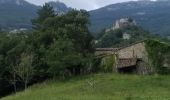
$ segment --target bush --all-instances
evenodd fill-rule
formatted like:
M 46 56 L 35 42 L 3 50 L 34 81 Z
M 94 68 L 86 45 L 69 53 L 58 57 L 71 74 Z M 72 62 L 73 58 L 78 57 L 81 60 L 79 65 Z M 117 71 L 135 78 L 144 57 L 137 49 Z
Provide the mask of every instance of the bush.
M 148 57 L 150 61 L 152 66 L 155 70 L 156 73 L 161 74 L 170 74 L 170 45 L 167 44 L 159 41 L 157 40 L 146 40 L 145 43 L 146 49 L 148 53 Z
M 117 55 L 114 54 L 106 56 L 101 59 L 100 70 L 104 72 L 112 72 L 114 69 L 116 65 L 116 56 Z

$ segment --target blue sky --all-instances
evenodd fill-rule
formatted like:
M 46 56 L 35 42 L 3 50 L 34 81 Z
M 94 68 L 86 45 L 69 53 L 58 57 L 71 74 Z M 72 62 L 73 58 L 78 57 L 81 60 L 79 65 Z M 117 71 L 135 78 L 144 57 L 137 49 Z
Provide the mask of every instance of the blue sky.
M 123 2 L 130 1 L 131 0 L 129 0 L 58 0 L 62 2 L 63 2 L 68 6 L 73 8 L 82 9 L 91 10 L 99 8 L 107 5 L 121 2 Z M 40 5 L 44 4 L 45 2 L 52 1 L 52 0 L 28 0 L 27 1 L 35 4 Z M 136 0 L 132 0 L 131 1 L 133 1 L 137 1 Z M 53 0 L 54 1 L 55 1 L 57 0 Z

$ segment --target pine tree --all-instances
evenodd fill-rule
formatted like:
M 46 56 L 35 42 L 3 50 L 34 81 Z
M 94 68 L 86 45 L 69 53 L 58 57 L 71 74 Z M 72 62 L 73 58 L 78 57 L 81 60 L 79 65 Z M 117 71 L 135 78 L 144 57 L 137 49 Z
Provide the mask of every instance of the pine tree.
M 43 27 L 43 23 L 46 19 L 51 17 L 55 17 L 55 13 L 53 9 L 53 7 L 52 7 L 47 3 L 45 3 L 45 6 L 44 4 L 42 8 L 38 10 L 37 15 L 38 13 L 38 17 L 37 18 L 32 20 L 32 24 L 33 24 L 35 29 L 41 29 L 39 28 Z

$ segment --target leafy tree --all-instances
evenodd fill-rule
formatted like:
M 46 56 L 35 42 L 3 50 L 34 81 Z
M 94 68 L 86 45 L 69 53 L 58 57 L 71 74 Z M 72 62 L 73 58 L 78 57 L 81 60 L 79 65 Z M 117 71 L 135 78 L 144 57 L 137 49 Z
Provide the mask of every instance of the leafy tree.
M 10 84 L 12 84 L 14 87 L 15 93 L 17 89 L 16 84 L 19 78 L 16 72 L 16 70 L 14 70 L 20 61 L 20 56 L 22 53 L 23 52 L 29 49 L 29 45 L 30 45 L 27 41 L 28 37 L 29 38 L 27 34 L 18 33 L 16 34 L 4 33 L 0 33 L 0 78 L 2 78 L 8 80 Z
M 52 34 L 53 32 L 53 36 L 57 38 L 54 39 L 60 38 L 58 37 L 63 37 L 67 36 L 68 38 L 73 40 L 74 47 L 80 52 L 84 53 L 85 54 L 93 51 L 92 40 L 93 38 L 91 34 L 88 29 L 89 21 L 89 15 L 86 11 L 82 10 L 78 11 L 77 10 L 73 10 L 62 16 L 57 16 L 53 18 L 49 18 L 44 22 L 45 28 L 44 30 L 47 32 Z
M 2 77 L 4 70 L 3 65 L 4 59 L 3 55 L 0 55 L 0 77 Z
M 38 13 L 38 17 L 37 18 L 32 20 L 32 22 L 36 29 L 38 29 L 42 27 L 42 23 L 48 18 L 50 17 L 54 17 L 55 15 L 55 11 L 54 13 L 53 7 L 52 7 L 47 3 L 45 3 L 45 6 L 44 4 L 42 8 L 38 10 L 37 15 Z
M 34 69 L 32 65 L 33 61 L 33 56 L 34 55 L 30 54 L 23 53 L 21 56 L 21 60 L 19 64 L 16 66 L 15 65 L 14 71 L 16 72 L 17 76 L 19 76 L 24 83 L 25 89 L 27 88 L 27 85 L 32 78 L 34 74 Z
M 70 72 L 75 70 L 77 66 L 78 68 L 81 64 L 82 57 L 81 53 L 76 52 L 75 47 L 74 49 L 73 44 L 71 40 L 67 39 L 62 39 L 62 38 L 58 40 L 54 40 L 56 41 L 51 45 L 49 50 L 47 51 L 46 58 L 47 62 L 50 67 L 48 71 L 54 76 L 59 75 L 57 74 L 62 74 L 63 76 L 67 73 L 65 72 Z M 75 74 L 75 72 L 71 73 L 74 74 Z
M 11 57 L 11 60 L 8 59 L 9 55 L 8 56 L 8 52 L 12 49 L 20 42 L 19 38 L 18 38 L 14 35 L 6 33 L 0 33 L 0 61 L 1 59 L 0 64 L 0 70 L 1 68 L 0 73 L 1 77 L 3 77 L 3 75 L 7 70 L 8 72 L 8 68 L 7 67 L 15 60 L 17 59 L 12 59 Z
M 43 27 L 41 29 L 37 29 L 37 30 L 33 35 L 33 39 L 32 43 L 34 47 L 36 54 L 36 63 L 35 67 L 37 71 L 42 71 L 44 76 L 45 75 L 47 70 L 52 74 L 58 74 L 58 71 L 61 72 L 60 67 L 57 66 L 63 65 L 62 67 L 65 71 L 65 69 L 69 69 L 68 66 L 69 66 L 71 70 L 74 70 L 78 65 L 72 66 L 75 64 L 71 63 L 64 63 L 67 62 L 75 62 L 75 60 L 71 58 L 74 57 L 79 57 L 78 54 L 83 58 L 80 59 L 84 59 L 88 58 L 88 53 L 92 53 L 93 49 L 93 42 L 92 40 L 93 38 L 91 34 L 88 29 L 89 21 L 88 17 L 89 17 L 88 13 L 86 11 L 82 10 L 72 10 L 66 14 L 58 16 L 50 17 L 46 18 L 41 24 Z M 70 53 L 65 51 L 63 51 L 67 53 L 57 53 L 58 48 L 62 47 L 63 46 L 68 46 L 68 47 L 72 53 Z M 81 66 L 78 67 L 82 67 L 85 62 L 75 58 L 80 64 L 78 64 Z M 57 56 L 53 57 L 53 54 L 54 56 L 56 52 Z M 56 70 L 51 70 L 49 69 L 54 69 L 52 68 L 56 68 Z M 48 51 L 47 55 L 45 55 L 46 51 Z M 59 60 L 63 57 L 63 61 Z M 61 63 L 57 63 L 56 59 L 57 60 Z M 70 55 L 70 58 L 66 56 Z M 62 56 L 62 57 L 59 57 L 59 55 Z M 68 43 L 71 42 L 71 44 Z M 56 48 L 51 48 L 54 47 Z
M 8 70 L 7 70 L 11 75 L 10 81 L 11 83 L 14 87 L 15 92 L 17 91 L 17 87 L 16 85 L 18 81 L 20 81 L 21 78 L 20 77 L 17 72 L 17 68 L 19 63 L 20 63 L 21 59 L 20 57 L 21 53 L 27 50 L 28 50 L 29 46 L 28 48 L 28 44 L 24 43 L 26 42 L 22 40 L 23 41 L 19 41 L 21 42 L 17 44 L 17 45 L 7 52 L 7 55 L 5 59 L 8 66 Z
M 17 86 L 16 85 L 18 80 L 17 79 L 17 74 L 15 68 L 17 67 L 13 65 L 10 65 L 8 69 L 10 74 L 11 74 L 11 78 L 7 80 L 11 80 L 10 81 L 13 86 L 15 94 L 17 91 Z
M 43 78 L 43 80 L 52 76 L 55 77 L 61 74 L 64 78 L 68 75 L 75 75 L 80 74 L 84 71 L 88 71 L 92 69 L 93 63 L 92 64 L 93 56 L 93 38 L 91 34 L 88 29 L 89 24 L 89 15 L 87 11 L 81 10 L 73 10 L 64 15 L 56 16 L 52 8 L 46 3 L 38 12 L 38 17 L 32 21 L 35 26 L 34 31 L 29 33 L 18 33 L 14 34 L 6 33 L 0 33 L 0 78 L 4 77 L 12 83 L 9 84 L 13 84 L 15 91 L 18 90 L 16 86 L 17 82 L 23 82 L 26 89 L 29 82 L 33 79 L 37 82 Z

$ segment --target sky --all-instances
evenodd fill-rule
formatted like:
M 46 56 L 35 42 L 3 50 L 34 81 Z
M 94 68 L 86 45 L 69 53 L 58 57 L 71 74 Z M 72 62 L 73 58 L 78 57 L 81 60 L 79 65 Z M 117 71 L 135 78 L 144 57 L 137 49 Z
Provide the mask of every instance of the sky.
M 107 5 L 121 2 L 132 1 L 138 1 L 136 0 L 57 0 L 63 2 L 68 6 L 73 8 L 82 9 L 91 10 L 99 8 Z M 42 5 L 46 2 L 51 1 L 58 1 L 56 0 L 27 0 L 27 1 L 37 5 Z

